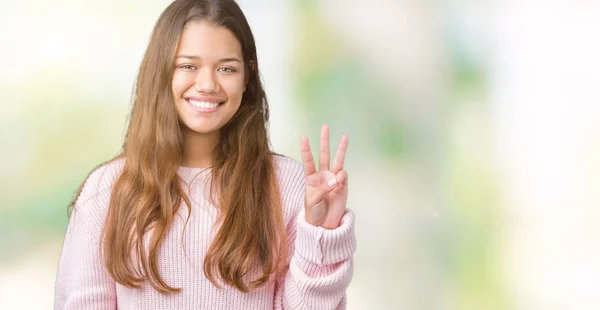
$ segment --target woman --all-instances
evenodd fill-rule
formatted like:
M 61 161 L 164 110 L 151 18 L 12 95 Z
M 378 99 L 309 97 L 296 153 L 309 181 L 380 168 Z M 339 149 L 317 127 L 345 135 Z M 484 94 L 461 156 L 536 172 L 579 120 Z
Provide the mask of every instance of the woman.
M 345 309 L 345 293 L 352 276 L 352 257 L 355 247 L 353 213 L 345 208 L 347 196 L 347 173 L 342 169 L 349 138 L 343 135 L 330 168 L 329 129 L 323 125 L 320 138 L 319 171 L 315 166 L 307 137 L 300 138 L 303 165 L 270 151 L 267 133 L 268 105 L 261 83 L 254 39 L 247 21 L 238 5 L 232 0 L 177 0 L 166 9 L 157 22 L 139 71 L 127 133 L 121 154 L 93 170 L 82 185 L 75 200 L 61 255 L 56 284 L 55 309 Z

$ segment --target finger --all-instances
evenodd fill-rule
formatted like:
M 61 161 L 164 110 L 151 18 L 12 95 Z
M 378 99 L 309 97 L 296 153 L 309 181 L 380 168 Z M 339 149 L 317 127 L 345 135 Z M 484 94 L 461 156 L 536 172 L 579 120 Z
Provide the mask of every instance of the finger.
M 320 139 L 319 163 L 319 171 L 324 170 L 329 170 L 330 159 L 329 140 L 329 125 L 323 125 L 321 130 Z
M 333 163 L 332 168 L 332 172 L 337 174 L 339 171 L 343 169 L 346 153 L 349 141 L 349 137 L 346 135 L 342 135 Z
M 344 170 L 340 170 L 336 175 L 335 177 L 338 185 L 339 184 L 347 185 L 348 177 L 348 175 L 346 171 Z
M 324 182 L 319 186 L 315 188 L 311 196 L 312 197 L 307 197 L 307 202 L 308 206 L 313 206 L 317 204 L 322 200 L 324 199 L 324 197 L 337 187 L 338 183 L 336 178 L 331 178 L 328 182 Z
M 310 144 L 307 137 L 303 136 L 302 135 L 300 143 L 301 153 L 301 158 L 303 163 L 305 176 L 308 176 L 314 173 L 315 173 L 315 165 L 314 161 L 310 147 Z

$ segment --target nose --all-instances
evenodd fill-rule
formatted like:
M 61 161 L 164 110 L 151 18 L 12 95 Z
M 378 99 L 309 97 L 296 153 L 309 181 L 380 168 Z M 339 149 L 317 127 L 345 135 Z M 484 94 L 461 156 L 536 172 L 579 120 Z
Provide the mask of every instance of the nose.
M 213 71 L 206 68 L 201 69 L 203 70 L 199 70 L 195 80 L 195 90 L 201 93 L 215 93 L 219 92 L 219 85 L 217 80 Z

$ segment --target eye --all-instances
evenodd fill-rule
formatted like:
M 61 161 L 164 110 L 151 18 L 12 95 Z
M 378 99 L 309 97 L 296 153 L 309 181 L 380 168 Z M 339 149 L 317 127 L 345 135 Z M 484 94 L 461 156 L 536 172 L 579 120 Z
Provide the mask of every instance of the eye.
M 222 72 L 231 73 L 235 72 L 237 71 L 233 68 L 229 67 L 222 67 L 217 70 L 218 71 Z
M 186 71 L 191 71 L 196 69 L 196 67 L 192 65 L 187 64 L 181 65 L 178 67 Z

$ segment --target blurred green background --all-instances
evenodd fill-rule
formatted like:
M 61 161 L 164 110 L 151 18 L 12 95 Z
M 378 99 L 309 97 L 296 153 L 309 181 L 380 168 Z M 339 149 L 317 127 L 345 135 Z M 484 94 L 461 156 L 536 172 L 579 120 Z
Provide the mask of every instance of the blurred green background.
M 357 249 L 354 278 L 348 292 L 349 309 L 600 309 L 600 256 L 600 195 L 597 189 L 600 184 L 600 73 L 599 4 L 592 2 L 548 3 L 538 0 L 523 3 L 500 1 L 440 1 L 244 0 L 239 2 L 254 30 L 262 73 L 272 111 L 270 132 L 273 149 L 299 160 L 299 136 L 308 135 L 315 149 L 320 125 L 330 123 L 333 142 L 344 132 L 351 137 L 347 161 L 351 188 L 349 206 L 357 214 Z M 67 205 L 88 171 L 120 150 L 133 82 L 155 20 L 170 1 L 4 1 L 0 2 L 0 223 L 0 301 L 9 309 L 52 309 L 55 272 L 67 223 Z

